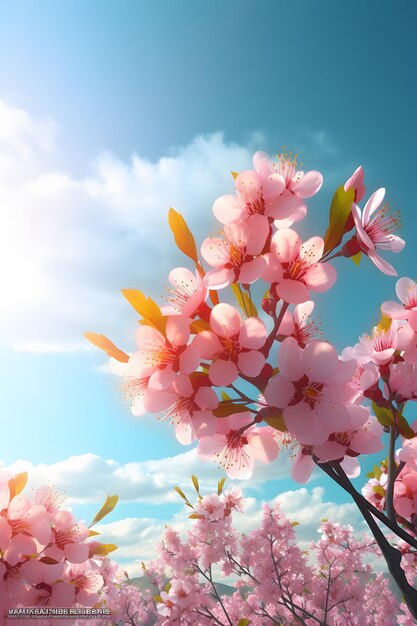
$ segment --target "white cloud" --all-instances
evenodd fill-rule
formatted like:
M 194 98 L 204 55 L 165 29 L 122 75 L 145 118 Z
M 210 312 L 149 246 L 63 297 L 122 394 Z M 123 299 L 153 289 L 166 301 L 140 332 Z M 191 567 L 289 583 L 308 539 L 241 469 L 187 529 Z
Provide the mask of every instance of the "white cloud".
M 224 476 L 223 472 L 217 471 L 215 464 L 203 462 L 199 459 L 195 448 L 178 455 L 161 459 L 126 463 L 122 464 L 110 459 L 106 459 L 91 453 L 72 457 L 56 463 L 35 465 L 28 461 L 20 460 L 4 468 L 12 474 L 26 470 L 29 475 L 29 489 L 35 489 L 42 484 L 54 484 L 61 491 L 66 493 L 69 504 L 101 503 L 109 493 L 119 495 L 122 502 L 139 502 L 160 505 L 166 503 L 178 503 L 178 495 L 173 491 L 176 484 L 189 491 L 191 474 L 198 475 L 203 491 L 207 492 L 216 489 L 218 480 Z M 271 480 L 271 476 L 278 480 L 289 475 L 284 456 L 279 458 L 272 464 L 257 464 L 250 484 L 251 488 L 257 488 Z M 232 481 L 236 484 L 248 485 L 247 481 Z
M 82 349 L 84 330 L 96 330 L 111 336 L 128 350 L 135 314 L 120 294 L 120 288 L 138 288 L 159 298 L 171 267 L 187 264 L 188 260 L 176 249 L 167 222 L 167 211 L 171 205 L 184 214 L 198 241 L 219 229 L 211 213 L 211 206 L 216 197 L 234 189 L 230 171 L 250 168 L 252 151 L 264 147 L 265 141 L 261 133 L 254 133 L 246 146 L 226 141 L 221 132 L 198 136 L 189 144 L 175 149 L 155 162 L 134 153 L 126 163 L 110 152 L 102 152 L 90 163 L 84 164 L 85 175 L 75 176 L 57 165 L 62 159 L 56 138 L 57 124 L 49 118 L 37 119 L 25 111 L 10 107 L 0 100 L 0 276 L 3 297 L 0 315 L 0 343 L 22 351 L 43 352 L 68 352 Z M 327 155 L 333 148 L 326 132 L 306 133 L 310 153 Z
M 167 222 L 167 211 L 172 205 L 186 216 L 198 239 L 215 226 L 210 209 L 215 197 L 233 187 L 230 170 L 249 167 L 252 149 L 226 142 L 221 133 L 197 137 L 188 145 L 153 163 L 135 153 L 126 163 L 110 153 L 103 153 L 86 167 L 86 176 L 77 178 L 58 168 L 52 160 L 60 154 L 55 142 L 55 125 L 53 121 L 32 119 L 26 112 L 11 108 L 0 101 L 0 267 L 3 298 L 0 329 L 0 342 L 20 350 L 40 352 L 80 350 L 83 331 L 96 329 L 117 337 L 123 336 L 136 317 L 120 294 L 122 287 L 135 287 L 159 296 L 171 266 L 187 264 L 187 260 L 175 247 Z

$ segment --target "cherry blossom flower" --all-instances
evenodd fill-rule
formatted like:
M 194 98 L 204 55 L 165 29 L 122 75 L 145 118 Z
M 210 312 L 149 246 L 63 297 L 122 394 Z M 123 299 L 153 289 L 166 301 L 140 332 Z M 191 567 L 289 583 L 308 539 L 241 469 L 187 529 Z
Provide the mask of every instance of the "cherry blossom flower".
M 339 361 L 335 348 L 329 342 L 313 341 L 302 350 L 294 338 L 289 337 L 282 342 L 278 355 L 279 373 L 272 377 L 265 389 L 264 396 L 269 405 L 282 409 L 285 423 L 289 431 L 302 444 L 318 445 L 324 443 L 333 432 L 343 432 L 350 429 L 353 420 L 359 420 L 358 414 L 367 415 L 366 408 L 351 403 L 356 392 L 347 385 L 357 364 L 353 361 Z
M 384 302 L 381 307 L 382 312 L 390 318 L 400 320 L 407 320 L 414 331 L 417 331 L 417 284 L 411 278 L 403 277 L 396 282 L 396 293 L 403 306 L 393 301 Z
M 385 194 L 385 189 L 381 188 L 374 192 L 366 203 L 362 215 L 360 208 L 354 203 L 352 206 L 352 214 L 354 219 L 357 232 L 357 240 L 359 247 L 383 273 L 392 276 L 398 275 L 396 270 L 378 254 L 377 249 L 390 250 L 396 253 L 400 252 L 404 248 L 405 244 L 404 240 L 393 234 L 400 228 L 399 213 L 390 214 L 388 205 L 385 205 L 373 215 L 383 201 Z
M 285 313 L 279 328 L 279 336 L 290 336 L 296 339 L 300 347 L 303 348 L 312 341 L 317 339 L 321 333 L 318 326 L 315 321 L 309 318 L 314 308 L 314 301 L 307 301 L 303 303 L 296 305 L 292 314 L 288 309 Z
M 364 171 L 362 167 L 363 166 L 359 166 L 352 175 L 346 182 L 344 185 L 344 190 L 353 189 L 354 191 L 354 202 L 356 203 L 360 202 L 363 198 L 366 191 L 365 187 L 363 183 L 364 179 Z
M 170 316 L 167 321 L 165 337 L 158 329 L 148 325 L 140 326 L 137 331 L 137 342 L 140 349 L 130 357 L 129 362 L 133 361 L 136 374 L 135 379 L 141 381 L 140 388 L 143 384 L 144 379 L 148 378 L 147 388 L 151 390 L 163 390 L 170 386 L 179 372 L 189 374 L 197 368 L 201 359 L 195 345 L 187 345 L 190 335 L 189 327 L 190 323 L 189 319 L 178 316 Z
M 174 424 L 176 439 L 184 445 L 190 444 L 199 434 L 202 428 L 207 427 L 207 423 L 212 419 L 212 410 L 217 408 L 219 402 L 216 394 L 210 386 L 210 382 L 207 375 L 200 373 L 193 378 L 180 374 L 169 389 L 155 392 L 148 391 L 143 400 L 144 409 L 151 413 L 157 413 L 165 410 L 165 419 L 169 419 Z
M 260 278 L 265 267 L 265 261 L 263 257 L 259 256 L 262 252 L 269 232 L 269 225 L 258 215 L 252 215 L 245 222 L 228 224 L 224 228 L 226 239 L 211 237 L 205 240 L 201 247 L 202 256 L 214 269 L 207 272 L 203 280 L 205 286 L 212 288 L 220 289 L 239 281 L 244 284 L 249 284 Z
M 241 316 L 235 308 L 225 303 L 220 303 L 213 308 L 210 317 L 211 330 L 199 332 L 194 341 L 203 359 L 214 359 L 208 370 L 209 377 L 212 383 L 217 386 L 226 386 L 232 383 L 238 376 L 240 372 L 249 377 L 255 377 L 259 375 L 265 363 L 265 356 L 259 351 L 263 346 L 268 335 L 263 321 L 255 317 L 251 317 L 242 322 Z
M 342 354 L 344 359 L 354 359 L 363 365 L 371 362 L 378 366 L 388 363 L 392 358 L 398 346 L 398 324 L 394 320 L 387 329 L 376 326 L 372 328 L 371 335 L 364 334 L 360 337 L 359 342 L 352 347 L 345 348 Z
M 197 269 L 194 274 L 186 268 L 178 267 L 171 271 L 168 278 L 174 289 L 170 291 L 169 300 L 169 304 L 161 307 L 161 310 L 164 315 L 181 315 L 187 318 L 193 317 L 198 309 L 207 298 L 208 292 Z
M 249 413 L 238 413 L 226 418 L 219 419 L 216 434 L 202 437 L 199 442 L 198 451 L 199 456 L 205 460 L 214 459 L 224 467 L 227 475 L 232 478 L 250 478 L 256 460 L 266 463 L 275 459 L 279 451 L 279 447 L 273 436 L 272 430 L 268 427 L 247 426 L 254 421 Z
M 394 506 L 397 514 L 407 519 L 410 519 L 411 515 L 417 513 L 417 472 L 410 467 L 405 467 L 397 478 L 394 484 Z
M 333 266 L 325 262 L 320 262 L 323 253 L 324 243 L 322 237 L 313 237 L 303 243 L 294 230 L 287 228 L 276 231 L 271 240 L 271 252 L 265 254 L 264 257 L 267 263 L 267 267 L 262 276 L 264 280 L 273 284 L 277 296 L 288 303 L 299 304 L 308 301 L 310 297 L 310 291 L 322 292 L 331 288 L 336 281 L 337 273 Z

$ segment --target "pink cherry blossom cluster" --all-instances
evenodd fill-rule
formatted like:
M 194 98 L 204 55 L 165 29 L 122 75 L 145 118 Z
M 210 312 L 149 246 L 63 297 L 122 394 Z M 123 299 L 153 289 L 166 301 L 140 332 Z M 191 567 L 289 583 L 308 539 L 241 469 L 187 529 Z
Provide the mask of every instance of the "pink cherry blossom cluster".
M 259 527 L 245 534 L 238 531 L 233 518 L 245 509 L 245 501 L 237 488 L 222 494 L 222 484 L 218 493 L 199 497 L 194 504 L 183 494 L 186 503 L 193 508 L 191 527 L 183 538 L 171 526 L 166 529 L 159 544 L 157 560 L 142 566 L 144 571 L 142 582 L 148 581 L 144 591 L 127 584 L 121 586 L 120 595 L 114 601 L 120 608 L 116 615 L 121 622 L 133 626 L 173 626 L 179 624 L 196 624 L 200 626 L 248 626 L 270 626 L 277 623 L 289 626 L 296 623 L 335 626 L 391 626 L 395 623 L 413 624 L 405 604 L 398 602 L 390 589 L 387 577 L 376 572 L 362 561 L 367 554 L 376 562 L 380 556 L 376 542 L 370 537 L 356 538 L 352 526 L 343 526 L 323 519 L 319 528 L 320 540 L 311 543 L 309 555 L 296 542 L 294 528 L 297 524 L 288 519 L 277 504 L 264 506 Z M 417 562 L 404 543 L 401 547 L 407 561 L 409 579 L 415 579 Z M 215 581 L 221 581 L 229 586 L 228 593 Z
M 64 498 L 51 487 L 45 486 L 38 488 L 31 498 L 20 492 L 25 483 L 25 475 L 11 476 L 1 471 L 0 476 L 0 624 L 7 615 L 8 609 L 22 607 L 83 607 L 104 606 L 106 601 L 117 593 L 116 586 L 120 578 L 118 573 L 119 567 L 106 556 L 108 546 L 90 539 L 91 533 L 86 525 L 77 521 L 71 512 L 62 508 Z M 40 626 L 51 621 L 40 620 Z
M 283 446 L 292 449 L 292 476 L 301 483 L 307 481 L 316 465 L 351 495 L 367 521 L 397 583 L 417 620 L 417 590 L 410 587 L 394 553 L 376 524 L 375 517 L 404 540 L 407 536 L 417 549 L 417 446 L 414 441 L 417 433 L 404 414 L 407 403 L 417 399 L 417 285 L 409 278 L 401 278 L 396 285 L 400 303 L 384 302 L 380 323 L 339 355 L 333 345 L 322 337 L 313 315 L 315 294 L 329 290 L 338 278 L 332 260 L 351 257 L 357 265 L 365 255 L 386 275 L 397 275 L 393 267 L 380 255 L 383 251 L 400 252 L 406 243 L 397 235 L 400 219 L 384 202 L 385 188 L 377 189 L 360 209 L 365 193 L 363 167 L 359 167 L 334 194 L 329 213 L 329 225 L 324 237 L 315 235 L 303 242 L 295 228 L 307 213 L 307 199 L 321 190 L 322 174 L 297 170 L 297 156 L 280 154 L 274 163 L 263 152 L 253 155 L 253 169 L 234 174 L 235 193 L 217 198 L 212 209 L 222 228 L 220 234 L 204 239 L 198 254 L 196 242 L 183 217 L 171 208 L 168 221 L 179 249 L 193 262 L 194 268 L 176 267 L 168 274 L 171 287 L 167 306 L 160 307 L 136 289 L 122 291 L 141 317 L 136 351 L 128 355 L 101 334 L 87 333 L 87 338 L 110 355 L 113 369 L 123 377 L 122 387 L 136 416 L 151 412 L 173 424 L 178 441 L 185 445 L 197 440 L 199 458 L 216 461 L 231 478 L 250 478 L 256 462 L 267 463 L 276 459 Z M 385 433 L 388 437 L 388 461 L 360 494 L 349 479 L 360 474 L 359 456 L 383 451 Z M 395 451 L 402 439 L 402 449 Z

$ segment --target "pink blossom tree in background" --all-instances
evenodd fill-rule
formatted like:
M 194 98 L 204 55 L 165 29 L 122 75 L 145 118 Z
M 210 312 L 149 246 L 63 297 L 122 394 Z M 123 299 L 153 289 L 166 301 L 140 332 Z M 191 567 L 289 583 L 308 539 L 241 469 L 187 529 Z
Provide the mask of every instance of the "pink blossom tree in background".
M 233 516 L 238 512 L 244 512 L 245 502 L 239 489 L 234 488 L 223 494 L 224 479 L 219 482 L 217 493 L 204 496 L 200 494 L 198 479 L 192 476 L 198 497 L 194 504 L 177 488 L 186 505 L 194 510 L 189 516 L 194 521 L 183 538 L 171 526 L 165 530 L 158 547 L 158 558 L 147 564 L 142 563 L 143 574 L 142 581 L 148 581 L 144 590 L 125 583 L 110 601 L 113 623 L 134 626 L 172 626 L 176 625 L 223 626 L 317 625 L 326 626 L 391 626 L 395 624 L 409 625 L 414 623 L 406 605 L 396 599 L 390 588 L 388 577 L 374 572 L 370 564 L 363 564 L 363 557 L 379 558 L 380 552 L 376 542 L 371 536 L 356 538 L 350 525 L 344 527 L 327 520 L 320 520 L 320 540 L 311 542 L 310 551 L 303 550 L 296 544 L 294 528 L 298 524 L 285 517 L 278 504 L 264 506 L 260 526 L 246 534 L 237 531 L 233 524 Z M 407 552 L 405 568 L 411 581 L 415 578 L 417 561 L 415 556 Z M 229 583 L 228 593 L 216 581 L 216 575 Z
M 171 208 L 168 221 L 179 249 L 191 260 L 194 268 L 176 267 L 168 274 L 172 287 L 167 305 L 162 307 L 136 289 L 123 290 L 123 294 L 141 316 L 136 348 L 128 355 L 103 335 L 86 333 L 87 339 L 110 354 L 113 365 L 123 377 L 123 385 L 134 414 L 161 413 L 174 425 L 176 438 L 185 445 L 197 440 L 200 458 L 215 460 L 231 478 L 250 478 L 255 462 L 270 463 L 285 445 L 293 449 L 292 477 L 304 483 L 317 466 L 351 496 L 362 514 L 413 616 L 417 618 L 417 590 L 407 574 L 408 560 L 417 549 L 417 425 L 410 424 L 406 416 L 407 403 L 417 399 L 417 285 L 408 277 L 397 281 L 397 301 L 383 303 L 380 323 L 339 355 L 333 345 L 319 336 L 312 314 L 315 294 L 330 290 L 338 277 L 332 261 L 339 257 L 351 258 L 357 263 L 366 256 L 389 277 L 397 273 L 384 257 L 386 251 L 399 253 L 406 243 L 397 235 L 399 216 L 383 204 L 385 189 L 377 189 L 360 209 L 366 194 L 361 166 L 336 192 L 331 203 L 328 229 L 323 237 L 315 235 L 303 241 L 295 229 L 307 213 L 307 199 L 321 190 L 322 174 L 298 170 L 296 157 L 281 154 L 274 163 L 263 152 L 254 154 L 252 170 L 234 173 L 235 194 L 217 198 L 212 211 L 223 227 L 220 235 L 206 238 L 201 245 L 201 257 L 183 216 Z M 387 446 L 388 454 L 360 493 L 349 479 L 360 474 L 359 456 L 382 451 Z

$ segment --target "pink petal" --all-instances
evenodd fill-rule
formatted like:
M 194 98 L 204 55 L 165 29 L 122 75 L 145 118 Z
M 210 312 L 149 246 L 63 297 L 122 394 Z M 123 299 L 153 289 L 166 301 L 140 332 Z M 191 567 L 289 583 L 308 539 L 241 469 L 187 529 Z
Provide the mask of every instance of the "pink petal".
M 337 271 L 330 263 L 322 262 L 324 263 L 319 263 L 308 269 L 305 275 L 304 279 L 308 288 L 314 290 L 312 291 L 321 292 L 326 291 L 332 287 L 336 281 L 337 277 Z
M 198 406 L 202 409 L 214 409 L 218 407 L 219 402 L 216 394 L 212 388 L 208 387 L 200 387 L 195 395 L 195 401 Z
M 218 434 L 214 434 L 210 436 L 205 436 L 200 439 L 199 444 L 197 450 L 198 456 L 204 460 L 209 460 L 226 446 L 227 441 L 225 435 Z
M 215 386 L 227 386 L 236 380 L 238 376 L 239 372 L 237 367 L 234 363 L 230 361 L 226 361 L 219 359 L 210 366 L 208 374 L 211 381 Z
M 242 266 L 239 273 L 239 282 L 243 284 L 251 284 L 257 280 L 261 277 L 266 267 L 266 263 L 263 257 L 259 257 L 247 262 L 245 262 Z
M 295 183 L 292 187 L 292 191 L 303 198 L 307 198 L 312 196 L 316 194 L 320 189 L 323 183 L 323 177 L 320 172 L 312 170 L 304 174 L 299 181 Z
M 364 226 L 368 224 L 371 216 L 375 211 L 379 207 L 383 200 L 385 195 L 385 188 L 380 188 L 373 193 L 368 200 L 364 208 L 362 219 L 362 223 Z
M 250 449 L 249 455 L 261 462 L 266 463 L 273 461 L 277 457 L 279 450 L 279 446 L 268 428 L 257 428 L 248 433 L 248 441 Z
M 297 233 L 293 230 L 288 228 L 279 230 L 273 235 L 271 242 L 271 251 L 277 255 L 280 262 L 288 262 L 292 257 L 298 253 L 301 247 L 302 243 Z
M 305 260 L 309 264 L 311 265 L 318 262 L 321 258 L 323 254 L 324 246 L 324 241 L 321 237 L 315 236 L 305 241 L 301 246 L 299 254 L 301 259 Z
M 168 276 L 169 282 L 177 289 L 181 289 L 185 288 L 192 291 L 198 289 L 201 284 L 201 280 L 199 281 L 193 273 L 189 269 L 182 267 L 178 267 L 171 270 Z
M 207 288 L 216 289 L 222 289 L 226 287 L 235 282 L 235 274 L 234 269 L 220 268 L 208 271 L 205 275 L 203 280 L 204 284 Z
M 268 155 L 264 152 L 258 150 L 254 155 L 252 160 L 253 162 L 254 168 L 259 175 L 260 175 L 262 179 L 267 178 L 273 172 Z
M 384 314 L 393 319 L 406 319 L 407 315 L 407 310 L 402 306 L 396 302 L 392 301 L 386 301 L 381 306 L 381 310 Z
M 239 173 L 235 181 L 235 188 L 240 200 L 246 204 L 251 203 L 255 203 L 262 197 L 262 179 L 257 172 L 250 170 Z
M 245 223 L 247 229 L 246 238 L 246 250 L 248 255 L 257 255 L 262 252 L 267 238 L 269 234 L 269 224 L 268 220 L 265 216 L 258 214 L 254 214 L 249 217 Z
M 183 445 L 190 445 L 195 438 L 195 435 L 191 424 L 183 422 L 181 422 L 175 425 L 175 434 L 177 441 Z
M 289 406 L 284 409 L 284 420 L 290 432 L 297 438 L 299 442 L 308 445 L 318 445 L 323 443 L 327 440 L 330 433 L 329 429 L 316 419 L 313 412 L 303 402 L 296 405 Z
M 148 388 L 153 391 L 163 390 L 169 387 L 175 379 L 176 375 L 171 366 L 168 366 L 162 369 L 156 369 L 152 374 L 149 379 Z
M 163 336 L 161 332 L 151 326 L 147 325 L 142 325 L 138 327 L 136 333 L 136 337 L 138 345 L 141 351 L 145 351 L 159 347 L 164 347 L 166 343 L 165 337 Z
M 241 317 L 237 310 L 232 306 L 226 303 L 221 303 L 216 305 L 215 305 L 210 314 L 210 324 L 213 331 L 221 337 L 231 337 L 239 334 L 241 325 Z
M 257 350 L 263 347 L 267 336 L 267 331 L 264 322 L 260 319 L 256 317 L 250 317 L 243 322 L 240 330 L 239 339 L 240 347 L 248 349 Z
M 310 477 L 313 471 L 314 467 L 314 462 L 311 455 L 304 453 L 302 448 L 300 448 L 291 469 L 291 475 L 294 480 L 299 483 L 305 483 Z
M 320 461 L 324 462 L 341 459 L 345 456 L 346 447 L 334 441 L 328 441 L 323 444 L 314 447 L 314 452 L 320 460 Z
M 400 301 L 404 304 L 408 304 L 410 296 L 415 298 L 417 295 L 417 286 L 415 282 L 410 278 L 406 277 L 402 277 L 397 281 L 396 286 L 396 294 Z
M 299 304 L 305 302 L 309 299 L 310 294 L 308 289 L 304 283 L 300 281 L 296 280 L 288 279 L 282 279 L 276 287 L 276 293 L 282 300 L 291 304 Z
M 85 562 L 88 557 L 89 551 L 88 544 L 82 543 L 67 543 L 64 548 L 64 552 L 67 560 L 71 563 L 76 564 L 80 564 Z
M 398 274 L 394 267 L 387 262 L 374 251 L 368 251 L 368 256 L 375 265 L 381 271 L 385 274 L 391 276 L 397 276 Z
M 248 352 L 240 352 L 238 359 L 238 366 L 241 372 L 245 375 L 251 377 L 255 377 L 259 375 L 262 369 L 265 364 L 265 356 L 259 351 L 252 350 Z
M 237 221 L 242 219 L 245 212 L 242 206 L 234 195 L 225 195 L 218 198 L 214 203 L 213 208 L 213 212 L 217 220 L 223 224 L 227 224 L 231 222 Z
M 189 376 L 182 374 L 177 377 L 172 386 L 175 393 L 182 397 L 190 397 L 193 393 L 193 388 Z
M 216 354 L 222 351 L 222 346 L 216 334 L 211 331 L 205 331 L 200 332 L 196 335 L 192 345 L 196 346 L 200 354 L 203 359 L 207 359 L 212 357 Z
M 147 412 L 153 413 L 157 413 L 161 411 L 167 410 L 177 399 L 177 395 L 169 391 L 159 390 L 155 392 L 148 391 L 143 398 L 143 406 Z
M 268 383 L 265 389 L 264 394 L 265 399 L 269 405 L 279 408 L 286 408 L 294 396 L 294 385 L 279 374 L 273 377 Z
M 282 267 L 279 261 L 277 256 L 273 253 L 266 253 L 263 257 L 265 261 L 265 266 L 263 271 L 262 278 L 266 281 L 271 283 L 278 282 L 282 279 L 283 272 Z
M 334 347 L 329 342 L 313 341 L 303 350 L 302 357 L 302 362 L 305 369 L 304 370 L 308 377 L 315 382 L 324 382 L 335 372 L 338 367 L 339 362 L 337 353 Z
M 360 467 L 359 463 L 357 459 L 349 456 L 345 456 L 343 460 L 342 460 L 340 464 L 349 478 L 354 478 L 360 476 Z M 363 197 L 365 189 L 362 196 Z
M 311 314 L 315 306 L 313 301 L 306 301 L 306 302 L 296 305 L 294 311 L 294 320 L 298 326 L 304 325 L 306 321 Z M 281 332 L 281 327 L 280 330 Z
M 228 242 L 216 237 L 211 237 L 204 240 L 201 246 L 201 253 L 205 261 L 210 265 L 214 267 L 222 267 L 230 260 L 230 246 Z
M 274 173 L 263 179 L 262 192 L 264 198 L 267 202 L 271 201 L 282 193 L 285 188 L 285 181 L 283 177 L 278 174 Z
M 200 364 L 201 356 L 199 351 L 194 343 L 186 347 L 186 349 L 181 354 L 179 358 L 179 367 L 180 371 L 186 374 L 190 374 L 197 369 Z
M 297 342 L 294 338 L 288 336 L 282 343 L 279 349 L 278 356 L 278 366 L 281 374 L 289 381 L 298 381 L 304 374 L 304 369 L 302 361 L 302 351 Z
M 190 322 L 187 318 L 179 316 L 174 316 L 168 318 L 166 326 L 166 336 L 169 342 L 175 347 L 181 346 L 187 344 L 190 336 L 190 332 L 189 328 Z

